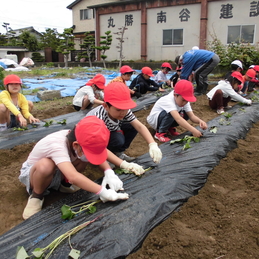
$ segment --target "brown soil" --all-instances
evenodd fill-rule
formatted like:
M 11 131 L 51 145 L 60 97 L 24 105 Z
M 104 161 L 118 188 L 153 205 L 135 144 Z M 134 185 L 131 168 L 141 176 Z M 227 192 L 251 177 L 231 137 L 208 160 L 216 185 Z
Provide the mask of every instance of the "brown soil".
M 256 123 L 249 132 L 246 138 L 238 141 L 238 148 L 228 153 L 226 157 L 212 170 L 207 182 L 198 195 L 191 198 L 183 205 L 179 212 L 175 212 L 166 220 L 154 229 L 146 238 L 141 249 L 126 258 L 131 259 L 149 259 L 194 258 L 211 259 L 222 258 L 227 259 L 259 258 L 259 184 L 258 180 L 259 176 L 258 166 L 259 162 L 258 142 L 259 123 Z M 35 143 L 17 146 L 10 150 L 0 150 L 0 168 L 1 176 L 0 193 L 1 199 L 0 222 L 0 235 L 23 221 L 21 216 L 28 197 L 24 187 L 18 180 L 19 171 L 22 164 L 26 159 Z M 71 105 L 72 98 L 66 98 L 50 102 L 35 104 L 34 116 L 42 119 L 46 119 L 74 111 Z M 205 96 L 201 96 L 192 106 L 195 114 L 207 122 L 218 115 L 211 111 Z M 138 135 L 127 152 L 130 156 L 138 156 L 148 152 L 147 143 Z M 148 127 L 153 135 L 154 131 L 146 124 L 146 117 L 151 107 L 149 109 L 136 112 L 138 119 Z M 94 173 L 90 164 L 85 173 L 92 179 L 99 179 L 103 173 L 96 169 Z M 44 207 L 57 200 L 61 198 L 63 194 L 46 196 Z M 178 132 L 184 132 L 179 127 Z

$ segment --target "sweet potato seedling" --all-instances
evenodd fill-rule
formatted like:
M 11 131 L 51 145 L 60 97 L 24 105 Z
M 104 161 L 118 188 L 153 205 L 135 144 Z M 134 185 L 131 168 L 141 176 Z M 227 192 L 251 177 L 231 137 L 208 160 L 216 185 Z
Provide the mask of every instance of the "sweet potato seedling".
M 196 143 L 200 141 L 200 138 L 192 136 L 187 136 L 186 134 L 186 136 L 180 139 L 177 139 L 170 141 L 170 145 L 174 144 L 175 143 L 185 143 L 183 147 L 183 150 L 185 150 L 189 148 L 191 148 L 190 142 L 193 141 Z
M 61 207 L 61 211 L 62 215 L 61 218 L 64 219 L 71 219 L 75 216 L 80 214 L 81 213 L 85 211 L 88 213 L 92 214 L 96 212 L 96 208 L 94 205 L 100 202 L 100 200 L 92 200 L 88 201 L 78 204 L 72 206 L 64 205 Z M 80 208 L 76 211 L 72 209 L 78 208 L 78 207 Z

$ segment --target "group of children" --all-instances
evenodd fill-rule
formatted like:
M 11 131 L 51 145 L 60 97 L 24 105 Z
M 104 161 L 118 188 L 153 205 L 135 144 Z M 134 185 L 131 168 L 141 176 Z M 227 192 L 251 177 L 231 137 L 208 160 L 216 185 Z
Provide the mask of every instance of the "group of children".
M 168 80 L 166 74 L 173 68 L 166 61 L 162 66 L 161 70 L 156 76 L 154 81 L 149 78 L 154 76 L 150 67 L 143 67 L 140 74 L 134 79 L 129 87 L 125 84 L 135 71 L 127 65 L 120 68 L 121 75 L 107 84 L 104 75 L 98 74 L 78 90 L 73 100 L 73 105 L 76 111 L 87 109 L 91 110 L 77 124 L 73 129 L 55 132 L 46 136 L 37 143 L 22 166 L 19 180 L 24 184 L 29 195 L 28 201 L 23 213 L 23 218 L 27 219 L 42 209 L 45 195 L 49 194 L 49 189 L 53 189 L 68 193 L 72 193 L 80 189 L 95 193 L 103 202 L 128 199 L 128 194 L 123 192 L 123 183 L 112 169 L 112 165 L 131 171 L 137 175 L 143 174 L 145 170 L 142 166 L 134 162 L 134 158 L 125 154 L 138 132 L 143 137 L 149 147 L 149 154 L 154 163 L 160 163 L 163 155 L 154 138 L 164 143 L 170 141 L 168 134 L 175 136 L 179 135 L 175 128 L 180 125 L 196 137 L 202 137 L 202 132 L 191 125 L 187 120 L 194 122 L 203 130 L 207 129 L 207 123 L 193 113 L 190 103 L 196 101 L 193 84 L 188 79 L 179 79 L 181 71 L 180 66 L 177 80 Z M 4 80 L 5 90 L 0 93 L 0 127 L 5 129 L 12 126 L 14 122 L 22 127 L 27 125 L 27 119 L 30 123 L 39 122 L 30 113 L 32 106 L 20 92 L 22 83 L 20 77 L 13 75 L 9 75 Z M 227 79 L 219 81 L 218 85 L 207 93 L 210 107 L 220 114 L 228 107 L 228 102 L 233 99 L 250 105 L 252 102 L 238 94 L 238 90 L 244 81 L 242 74 L 238 71 L 231 71 Z M 136 103 L 132 100 L 132 96 L 139 96 L 135 93 L 144 94 L 148 91 L 164 91 L 162 84 L 174 87 L 170 93 L 160 98 L 154 105 L 147 117 L 147 122 L 156 132 L 153 138 L 147 127 L 136 118 L 131 109 L 136 107 Z M 98 166 L 104 171 L 103 184 L 99 185 L 82 174 L 88 162 Z M 253 66 L 253 71 L 258 74 L 258 66 Z M 97 107 L 90 109 L 94 103 Z

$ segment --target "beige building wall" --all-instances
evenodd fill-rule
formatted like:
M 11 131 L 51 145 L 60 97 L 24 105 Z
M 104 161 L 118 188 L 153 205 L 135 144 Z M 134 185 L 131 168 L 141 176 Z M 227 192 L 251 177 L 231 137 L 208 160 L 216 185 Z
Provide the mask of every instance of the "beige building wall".
M 228 26 L 239 25 L 255 25 L 254 40 L 255 44 L 259 42 L 259 35 L 258 31 L 259 27 L 259 16 L 249 17 L 250 11 L 250 4 L 252 1 L 229 0 L 231 1 L 210 2 L 208 6 L 208 29 L 207 33 L 208 37 L 208 41 L 212 41 L 212 35 L 216 35 L 216 36 L 225 46 L 227 43 Z M 222 5 L 226 5 L 230 3 L 233 7 L 231 11 L 233 18 L 220 18 Z
M 165 60 L 173 60 L 178 55 L 180 55 L 194 46 L 199 45 L 200 21 L 200 4 L 193 4 L 186 6 L 177 6 L 161 8 L 148 9 L 147 14 L 147 33 L 148 37 L 147 42 L 147 60 L 151 59 L 156 61 Z M 163 29 L 183 29 L 183 45 L 173 45 L 163 46 Z M 181 18 L 179 18 L 179 13 L 186 8 L 190 12 L 189 16 L 188 21 L 181 21 Z M 166 22 L 161 23 L 157 23 L 157 14 L 161 12 L 166 13 Z
M 93 9 L 92 12 L 92 18 L 90 19 L 84 20 L 80 20 L 80 10 L 84 9 L 88 9 L 87 7 L 92 5 L 103 4 L 103 3 L 116 2 L 113 0 L 82 0 L 82 1 L 75 5 L 72 9 L 73 25 L 77 25 L 76 26 L 74 30 L 74 34 L 75 33 L 90 31 L 95 31 L 95 20 L 93 17 Z
M 111 31 L 113 40 L 110 48 L 107 52 L 107 61 L 118 60 L 120 59 L 120 55 L 119 50 L 117 47 L 119 42 L 116 38 L 120 37 L 114 33 L 118 32 L 120 28 L 125 27 L 125 16 L 132 15 L 133 21 L 131 26 L 127 26 L 127 31 L 126 29 L 124 35 L 123 52 L 124 60 L 139 60 L 141 53 L 140 49 L 141 47 L 140 43 L 141 39 L 141 11 L 132 11 L 130 12 L 123 12 L 115 14 L 103 15 L 100 18 L 100 35 L 104 36 L 106 31 Z M 109 22 L 112 18 L 114 27 L 109 27 Z

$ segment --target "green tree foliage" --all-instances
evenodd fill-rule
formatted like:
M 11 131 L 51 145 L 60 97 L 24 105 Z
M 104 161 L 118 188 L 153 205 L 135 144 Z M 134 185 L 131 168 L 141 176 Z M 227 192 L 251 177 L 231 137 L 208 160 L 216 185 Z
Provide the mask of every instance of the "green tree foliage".
M 75 50 L 74 45 L 75 45 L 74 41 L 73 30 L 72 28 L 65 28 L 63 33 L 61 34 L 59 34 L 60 40 L 59 44 L 56 50 L 58 52 L 62 53 L 64 56 L 65 63 L 65 67 L 69 66 L 68 65 L 68 61 L 69 55 L 71 52 L 71 51 Z
M 96 46 L 96 48 L 99 52 L 100 50 L 102 61 L 103 59 L 103 65 L 105 69 L 106 67 L 105 60 L 107 57 L 107 55 L 105 55 L 106 51 L 110 49 L 110 46 L 112 42 L 112 38 L 111 31 L 106 31 L 105 34 L 105 36 L 101 36 L 101 41 L 99 42 L 99 46 Z
M 215 36 L 214 35 L 212 41 L 208 42 L 207 43 L 207 49 L 212 51 L 216 53 L 220 58 L 220 61 L 219 66 L 223 68 L 230 67 L 232 61 L 236 60 L 240 60 L 243 64 L 245 71 L 252 64 L 259 64 L 259 46 L 257 45 L 252 45 L 248 43 L 233 43 L 226 45 L 222 44 L 220 40 Z
M 47 47 L 51 47 L 53 51 L 57 51 L 56 50 L 59 45 L 60 39 L 59 40 L 59 35 L 56 29 L 47 28 L 45 32 L 42 33 L 40 45 L 41 49 L 43 49 Z
M 119 31 L 113 34 L 119 35 L 118 36 L 116 39 L 119 41 L 117 46 L 115 47 L 119 49 L 118 51 L 120 54 L 120 59 L 119 66 L 120 68 L 122 64 L 122 60 L 125 58 L 123 54 L 123 46 L 124 40 L 125 39 L 124 36 L 125 31 L 129 28 L 127 28 L 124 26 L 120 27 L 122 28 L 118 28 Z
M 22 43 L 19 43 L 30 51 L 36 51 L 40 49 L 39 46 L 37 38 L 32 34 L 29 32 L 25 30 L 24 30 L 19 37 L 20 42 Z
M 89 63 L 89 66 L 92 67 L 92 57 L 96 47 L 95 44 L 95 39 L 94 35 L 90 34 L 90 32 L 86 32 L 85 35 L 84 39 L 83 44 L 80 44 L 80 47 L 84 50 L 80 56 L 79 58 L 80 58 L 84 57 L 88 59 Z
M 45 60 L 43 56 L 38 52 L 33 52 L 32 55 L 32 60 L 35 62 L 43 62 Z
M 4 46 L 7 45 L 8 41 L 8 37 L 7 39 L 6 35 L 0 33 L 0 46 Z
M 4 75 L 3 70 L 4 72 L 4 69 L 0 67 L 0 90 L 4 90 L 5 89 L 3 83 Z

